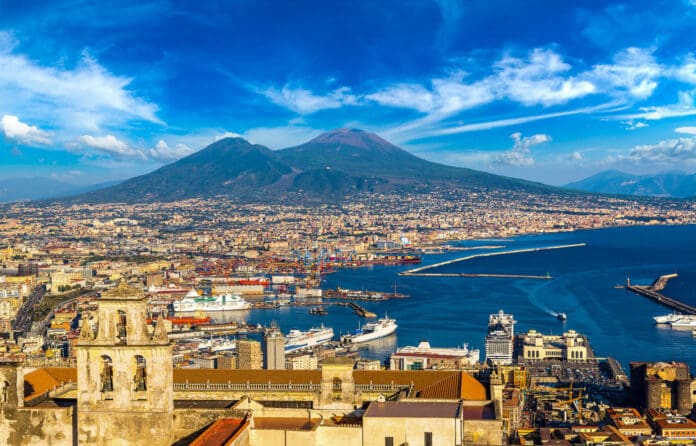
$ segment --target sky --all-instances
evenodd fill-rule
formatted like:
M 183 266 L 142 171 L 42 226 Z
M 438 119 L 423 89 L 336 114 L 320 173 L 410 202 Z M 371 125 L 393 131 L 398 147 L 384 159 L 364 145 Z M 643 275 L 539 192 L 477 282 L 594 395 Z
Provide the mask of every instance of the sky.
M 604 1 L 415 1 L 335 0 L 299 1 L 232 0 L 178 1 L 32 1 L 0 0 L 0 179 L 41 176 L 82 185 L 123 179 L 149 172 L 196 151 L 225 136 L 240 136 L 276 150 L 297 145 L 333 128 L 352 127 L 374 132 L 416 155 L 428 160 L 560 185 L 612 168 L 639 175 L 667 171 L 696 173 L 696 0 Z

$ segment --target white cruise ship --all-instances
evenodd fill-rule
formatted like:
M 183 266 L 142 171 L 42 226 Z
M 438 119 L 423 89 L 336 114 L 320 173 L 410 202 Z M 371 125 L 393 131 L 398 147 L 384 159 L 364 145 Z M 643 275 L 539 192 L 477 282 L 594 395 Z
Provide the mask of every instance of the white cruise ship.
M 516 322 L 512 314 L 506 314 L 501 309 L 498 313 L 489 315 L 488 333 L 486 337 L 486 360 L 499 364 L 508 365 L 513 362 L 513 353 L 514 325 Z
M 295 329 L 291 330 L 285 338 L 285 352 L 288 353 L 308 348 L 329 342 L 333 338 L 334 334 L 333 328 L 325 328 L 322 323 L 321 327 L 314 327 L 307 331 L 301 331 Z
M 250 308 L 251 304 L 247 302 L 238 295 L 234 294 L 223 294 L 215 296 L 209 296 L 201 297 L 195 290 L 191 290 L 184 298 L 173 303 L 174 312 L 189 312 L 202 311 L 206 312 L 213 311 L 226 311 L 245 310 Z
M 360 328 L 349 334 L 341 337 L 341 342 L 346 343 L 353 343 L 353 344 L 366 342 L 388 336 L 389 335 L 395 332 L 398 326 L 395 320 L 386 316 L 375 322 L 371 322 L 364 325 Z

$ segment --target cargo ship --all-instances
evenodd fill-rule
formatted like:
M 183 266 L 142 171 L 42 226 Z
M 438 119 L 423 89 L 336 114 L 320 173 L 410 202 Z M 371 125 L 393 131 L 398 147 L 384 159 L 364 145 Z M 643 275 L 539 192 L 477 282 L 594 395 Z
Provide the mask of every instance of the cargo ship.
M 371 322 L 364 325 L 360 328 L 349 334 L 341 337 L 341 342 L 354 344 L 366 342 L 385 337 L 395 332 L 398 326 L 395 320 L 386 316 L 375 322 Z
M 302 331 L 294 329 L 289 332 L 285 339 L 285 353 L 288 353 L 309 348 L 329 342 L 334 337 L 334 332 L 332 328 L 327 328 L 322 325 L 319 327 L 314 327 L 307 331 Z
M 194 289 L 190 291 L 182 300 L 173 302 L 173 307 L 175 312 L 188 312 L 203 311 L 207 312 L 214 311 L 230 311 L 245 310 L 250 308 L 251 304 L 246 301 L 236 294 L 223 294 L 215 296 L 206 296 L 202 297 L 197 294 Z

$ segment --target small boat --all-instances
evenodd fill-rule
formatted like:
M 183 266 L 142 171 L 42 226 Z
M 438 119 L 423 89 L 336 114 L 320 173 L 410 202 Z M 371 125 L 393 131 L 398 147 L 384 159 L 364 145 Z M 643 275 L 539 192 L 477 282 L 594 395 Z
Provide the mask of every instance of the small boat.
M 328 312 L 324 307 L 320 306 L 316 307 L 314 307 L 309 310 L 309 314 L 312 315 L 326 315 L 329 313 Z
M 564 321 L 568 320 L 567 319 L 567 315 L 565 313 L 561 312 L 562 313 L 557 313 L 556 316 L 559 320 Z

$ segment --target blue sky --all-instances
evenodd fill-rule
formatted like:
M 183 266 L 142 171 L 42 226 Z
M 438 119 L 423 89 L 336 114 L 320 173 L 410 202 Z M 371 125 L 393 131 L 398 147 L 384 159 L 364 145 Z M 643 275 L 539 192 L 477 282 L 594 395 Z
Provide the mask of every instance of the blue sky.
M 696 173 L 696 4 L 695 0 L 610 2 L 508 1 L 233 1 L 172 2 L 122 1 L 63 1 L 41 2 L 0 0 L 0 178 L 44 176 L 80 184 L 125 178 L 148 172 L 201 148 L 226 135 L 239 135 L 274 149 L 296 145 L 335 127 L 356 127 L 371 131 L 426 159 L 561 185 L 609 168 L 635 173 L 677 170 Z

